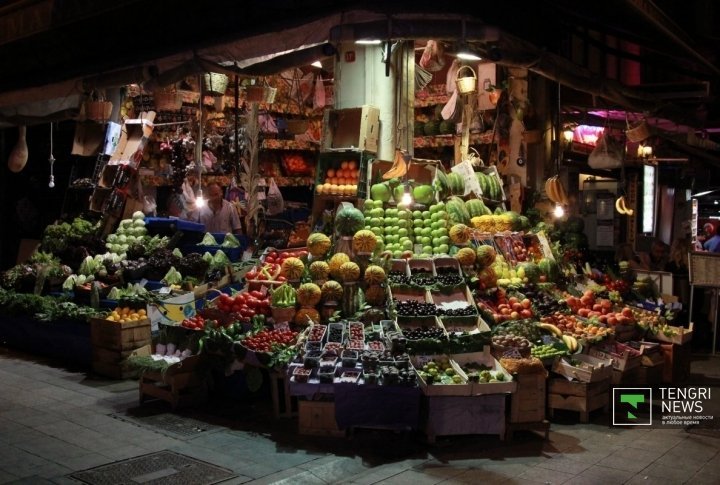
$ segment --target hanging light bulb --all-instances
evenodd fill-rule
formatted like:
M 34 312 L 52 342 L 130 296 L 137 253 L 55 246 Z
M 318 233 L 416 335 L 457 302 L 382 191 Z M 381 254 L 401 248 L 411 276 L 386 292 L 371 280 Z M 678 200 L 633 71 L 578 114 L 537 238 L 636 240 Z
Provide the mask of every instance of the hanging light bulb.
M 55 160 L 53 153 L 53 132 L 52 121 L 50 124 L 50 154 L 49 158 L 50 170 L 50 177 L 48 187 L 53 189 L 55 186 L 53 169 Z
M 206 201 L 203 195 L 202 190 L 200 188 L 198 197 L 196 197 L 195 202 L 195 204 L 197 208 L 201 208 L 206 206 Z
M 553 210 L 553 214 L 555 218 L 561 218 L 565 215 L 565 211 L 563 206 L 559 204 L 557 204 Z
M 321 68 L 323 67 L 321 61 L 319 60 L 312 62 L 311 65 L 312 67 Z
M 413 198 L 410 189 L 410 185 L 406 183 L 405 187 L 404 192 L 401 198 L 401 205 L 408 207 L 408 206 L 412 205 L 413 201 Z

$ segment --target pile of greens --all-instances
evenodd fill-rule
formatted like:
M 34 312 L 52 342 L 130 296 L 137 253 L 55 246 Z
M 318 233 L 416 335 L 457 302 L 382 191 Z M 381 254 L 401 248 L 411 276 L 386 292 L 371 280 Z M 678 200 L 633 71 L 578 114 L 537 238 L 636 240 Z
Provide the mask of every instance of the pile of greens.
M 38 321 L 47 322 L 66 320 L 86 321 L 91 317 L 99 317 L 105 313 L 90 307 L 73 303 L 62 297 L 58 298 L 49 296 L 42 296 L 24 293 L 19 293 L 9 290 L 0 289 L 0 315 L 9 316 L 30 316 Z
M 47 226 L 43 234 L 41 245 L 43 251 L 56 254 L 60 253 L 73 246 L 79 245 L 93 237 L 96 233 L 99 225 L 76 216 L 72 223 L 64 222 Z

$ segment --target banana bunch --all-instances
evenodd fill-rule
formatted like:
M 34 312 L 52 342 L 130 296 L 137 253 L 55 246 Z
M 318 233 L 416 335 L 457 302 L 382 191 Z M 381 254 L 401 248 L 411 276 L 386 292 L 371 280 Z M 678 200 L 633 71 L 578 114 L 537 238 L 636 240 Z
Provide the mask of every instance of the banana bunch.
M 579 346 L 577 339 L 573 336 L 564 334 L 556 325 L 546 322 L 542 322 L 537 325 L 544 330 L 561 339 L 565 344 L 567 346 L 570 353 L 573 353 L 577 351 Z
M 573 336 L 569 335 L 563 335 L 562 338 L 563 341 L 568 348 L 569 353 L 575 353 L 578 349 L 578 343 L 577 339 Z
M 563 334 L 563 333 L 556 325 L 549 323 L 543 322 L 538 324 L 539 327 L 543 329 L 557 337 L 562 338 Z
M 627 207 L 625 202 L 625 198 L 626 197 L 622 196 L 615 200 L 615 207 L 618 212 L 618 213 L 623 214 L 630 216 L 634 215 L 634 210 L 630 208 Z
M 545 191 L 549 199 L 556 204 L 565 205 L 569 204 L 567 193 L 564 187 L 556 175 L 546 180 L 545 187 Z
M 394 159 L 393 164 L 389 170 L 382 175 L 383 179 L 388 180 L 394 178 L 400 178 L 404 176 L 407 172 L 407 162 L 410 162 L 409 157 L 406 158 L 404 153 L 400 150 L 396 150 Z

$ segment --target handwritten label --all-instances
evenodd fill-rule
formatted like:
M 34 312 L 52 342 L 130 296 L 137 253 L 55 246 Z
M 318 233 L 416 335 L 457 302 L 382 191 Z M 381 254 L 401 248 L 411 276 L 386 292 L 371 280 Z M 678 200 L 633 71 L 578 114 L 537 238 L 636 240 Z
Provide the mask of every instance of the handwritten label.
M 268 288 L 264 285 L 262 285 L 259 291 L 260 291 L 264 298 L 266 296 L 268 292 Z
M 503 357 L 506 358 L 522 359 L 522 356 L 519 351 L 515 348 L 511 348 L 503 353 Z
M 466 160 L 452 167 L 451 171 L 461 176 L 464 180 L 465 189 L 464 196 L 473 193 L 478 197 L 482 197 L 482 193 L 477 176 L 469 160 Z
M 241 261 L 246 262 L 244 261 L 248 261 L 252 258 L 253 252 L 253 251 L 249 249 L 248 249 L 244 251 L 242 257 L 241 256 Z

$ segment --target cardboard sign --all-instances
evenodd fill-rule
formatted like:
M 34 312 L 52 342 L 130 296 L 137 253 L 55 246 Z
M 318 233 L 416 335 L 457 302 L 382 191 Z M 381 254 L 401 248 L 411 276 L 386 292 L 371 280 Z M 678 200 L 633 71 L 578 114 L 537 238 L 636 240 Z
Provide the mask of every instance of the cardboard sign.
M 464 196 L 473 193 L 478 197 L 481 197 L 482 193 L 477 177 L 470 161 L 466 160 L 450 168 L 451 171 L 458 174 L 463 178 L 465 187 Z

